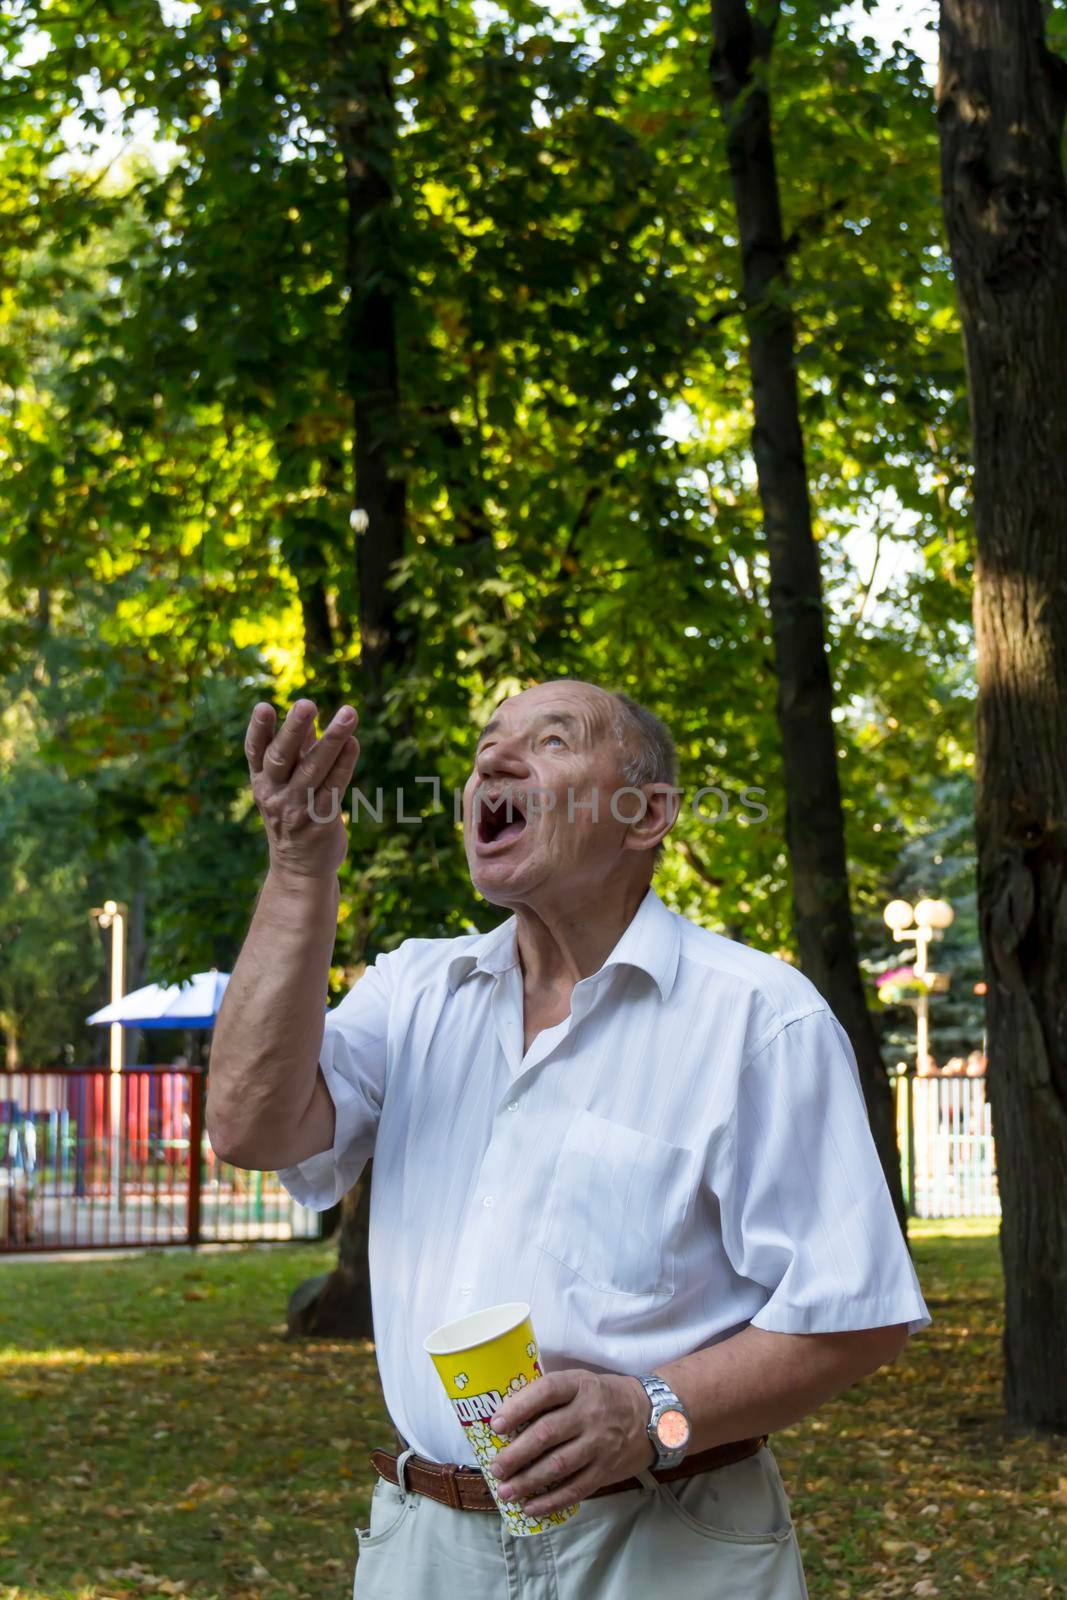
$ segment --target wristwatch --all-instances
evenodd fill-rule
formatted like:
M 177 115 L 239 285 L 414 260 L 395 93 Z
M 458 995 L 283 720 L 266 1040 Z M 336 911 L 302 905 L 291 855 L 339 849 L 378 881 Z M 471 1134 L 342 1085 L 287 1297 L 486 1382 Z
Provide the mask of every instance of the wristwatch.
M 653 1375 L 635 1375 L 648 1394 L 651 1405 L 651 1415 L 647 1427 L 648 1436 L 656 1451 L 656 1459 L 652 1465 L 653 1469 L 673 1467 L 679 1464 L 687 1453 L 692 1431 L 690 1415 L 684 1404 L 663 1379 Z

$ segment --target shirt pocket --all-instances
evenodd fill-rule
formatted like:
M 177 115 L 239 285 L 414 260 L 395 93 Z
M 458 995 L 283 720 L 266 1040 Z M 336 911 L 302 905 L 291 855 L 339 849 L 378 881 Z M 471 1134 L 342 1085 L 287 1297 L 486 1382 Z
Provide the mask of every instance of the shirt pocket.
M 606 1293 L 669 1297 L 674 1293 L 676 1266 L 683 1226 L 689 1205 L 696 1153 L 583 1110 L 568 1111 L 566 1127 L 549 1180 L 546 1199 L 534 1241 L 539 1249 L 596 1288 Z

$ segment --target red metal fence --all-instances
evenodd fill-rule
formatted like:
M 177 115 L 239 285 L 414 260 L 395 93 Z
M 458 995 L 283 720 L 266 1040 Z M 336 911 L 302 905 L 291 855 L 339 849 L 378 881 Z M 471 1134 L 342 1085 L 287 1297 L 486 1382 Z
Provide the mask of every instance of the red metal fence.
M 138 1066 L 113 1077 L 109 1069 L 29 1070 L 0 1075 L 0 1252 L 319 1238 L 332 1219 L 298 1205 L 281 1186 L 274 1173 L 248 1172 L 218 1160 L 202 1126 L 207 1077 L 196 1067 Z M 908 1212 L 927 1217 L 999 1215 L 994 1144 L 984 1079 L 912 1079 L 897 1080 L 898 1134 Z
M 294 1202 L 273 1174 L 241 1170 L 217 1159 L 203 1128 L 207 1077 L 198 1067 L 138 1066 L 113 1076 L 109 1069 L 28 1070 L 0 1074 L 0 1252 L 56 1250 L 321 1237 L 323 1216 Z

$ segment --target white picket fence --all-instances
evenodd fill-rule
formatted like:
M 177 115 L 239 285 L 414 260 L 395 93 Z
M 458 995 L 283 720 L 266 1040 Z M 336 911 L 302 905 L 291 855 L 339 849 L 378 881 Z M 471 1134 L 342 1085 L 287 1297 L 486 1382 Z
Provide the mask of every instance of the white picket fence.
M 895 1080 L 898 1136 L 905 1196 L 910 1214 L 924 1218 L 1000 1216 L 991 1112 L 984 1077 L 936 1076 L 918 1078 L 902 1075 Z

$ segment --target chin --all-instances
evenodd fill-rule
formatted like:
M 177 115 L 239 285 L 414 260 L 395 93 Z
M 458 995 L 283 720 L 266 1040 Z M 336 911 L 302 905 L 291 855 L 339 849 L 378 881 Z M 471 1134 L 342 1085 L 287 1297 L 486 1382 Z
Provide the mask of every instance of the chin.
M 491 862 L 476 860 L 467 864 L 471 883 L 480 896 L 490 904 L 508 906 L 523 898 L 526 890 L 529 886 L 529 875 Z
M 495 882 L 492 874 L 471 873 L 472 885 L 481 898 L 490 904 L 505 906 L 510 905 L 518 896 L 515 885 L 502 881 Z
M 502 890 L 498 891 L 476 884 L 474 886 L 482 900 L 491 905 L 510 910 L 517 902 L 518 898 Z

